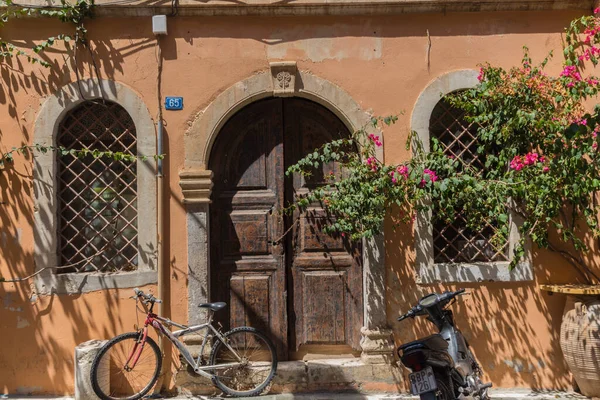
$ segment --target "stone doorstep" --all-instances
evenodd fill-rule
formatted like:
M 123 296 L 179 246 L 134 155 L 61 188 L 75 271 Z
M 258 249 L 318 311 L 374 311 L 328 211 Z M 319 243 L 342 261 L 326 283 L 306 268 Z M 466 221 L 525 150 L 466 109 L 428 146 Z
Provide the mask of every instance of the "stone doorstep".
M 350 391 L 361 393 L 397 393 L 404 390 L 402 372 L 396 367 L 386 364 L 367 364 L 358 359 L 338 359 L 279 362 L 276 374 L 268 394 L 315 392 Z M 179 395 L 215 395 L 219 394 L 210 381 L 202 377 L 189 373 L 187 369 L 182 369 L 176 374 L 175 382 Z
M 236 398 L 240 400 L 250 400 L 254 399 L 267 400 L 418 400 L 420 397 L 407 394 L 364 394 L 348 392 L 332 392 L 328 393 L 318 392 L 317 393 L 295 394 L 290 393 L 286 394 L 268 395 L 256 397 Z M 554 391 L 533 391 L 529 389 L 508 389 L 502 388 L 489 391 L 492 400 L 589 400 L 589 398 L 577 393 L 572 392 Z M 185 399 L 196 400 L 208 400 L 208 397 L 193 396 L 191 397 L 179 396 L 172 400 L 181 400 Z

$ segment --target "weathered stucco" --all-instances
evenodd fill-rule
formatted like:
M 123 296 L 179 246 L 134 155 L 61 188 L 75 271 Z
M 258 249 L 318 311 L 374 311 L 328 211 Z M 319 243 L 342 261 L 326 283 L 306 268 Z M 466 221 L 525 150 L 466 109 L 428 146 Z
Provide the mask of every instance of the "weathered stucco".
M 188 287 L 195 285 L 187 271 L 206 256 L 193 249 L 205 239 L 197 236 L 196 243 L 188 243 L 186 228 L 192 215 L 184 204 L 179 172 L 184 171 L 189 150 L 186 136 L 197 117 L 229 87 L 269 70 L 271 61 L 295 61 L 299 70 L 337 85 L 368 114 L 387 115 L 405 111 L 395 126 L 385 130 L 385 160 L 394 164 L 410 156 L 404 145 L 411 125 L 410 116 L 420 93 L 437 77 L 454 70 L 473 69 L 482 61 L 509 67 L 520 61 L 522 45 L 528 45 L 533 58 L 539 60 L 552 48 L 557 55 L 548 68 L 559 73 L 561 34 L 565 25 L 585 9 L 566 11 L 444 13 L 380 15 L 373 17 L 336 16 L 268 17 L 169 17 L 169 35 L 161 39 L 163 61 L 162 94 L 185 97 L 185 110 L 165 112 L 165 216 L 166 315 L 174 320 L 188 321 Z M 112 289 L 72 295 L 40 295 L 30 283 L 4 284 L 0 287 L 0 328 L 3 334 L 0 355 L 0 393 L 73 393 L 73 353 L 76 345 L 90 339 L 103 339 L 133 329 L 136 322 L 130 289 Z M 557 337 L 565 298 L 540 293 L 537 284 L 569 282 L 575 277 L 566 263 L 552 254 L 533 250 L 533 282 L 464 283 L 473 294 L 455 306 L 457 322 L 471 343 L 485 371 L 496 387 L 566 388 L 570 377 L 562 360 Z M 95 18 L 86 25 L 102 79 L 119 82 L 135 91 L 153 116 L 157 114 L 157 84 L 156 41 L 152 35 L 150 18 L 124 18 Z M 54 67 L 48 70 L 16 60 L 5 60 L 0 67 L 0 134 L 2 150 L 34 141 L 35 121 L 44 99 L 75 80 L 72 58 L 60 46 L 45 55 Z M 2 246 L 0 273 L 5 278 L 34 272 L 34 211 L 31 159 L 18 157 L 15 164 L 0 173 L 1 206 L 0 227 Z M 385 305 L 387 326 L 393 328 L 396 344 L 432 330 L 423 322 L 395 322 L 396 316 L 428 291 L 452 289 L 455 285 L 437 284 L 426 286 L 416 284 L 413 227 L 393 227 L 390 221 L 385 230 Z M 33 43 L 66 30 L 66 25 L 41 19 L 24 19 L 2 27 L 2 39 L 23 43 Z M 77 57 L 84 78 L 94 75 L 84 51 Z M 597 257 L 590 257 L 590 265 L 597 268 Z M 198 302 L 207 294 L 193 292 Z M 193 156 L 202 157 L 206 149 L 201 148 Z M 152 285 L 143 289 L 156 291 Z
M 228 0 L 208 0 L 201 2 L 190 0 L 179 0 L 178 5 L 178 15 L 187 16 L 290 16 L 351 15 L 387 15 L 407 13 L 455 12 L 524 11 L 563 10 L 580 10 L 589 11 L 595 7 L 596 0 L 451 0 L 298 0 L 282 2 L 270 0 L 242 0 L 233 2 Z M 122 3 L 111 0 L 97 0 L 96 4 L 102 6 L 97 9 L 97 15 L 114 17 L 131 16 L 151 16 L 159 13 L 168 14 L 172 12 L 171 3 L 166 1 L 157 1 L 150 4 L 141 0 L 134 0 Z M 59 0 L 30 0 L 29 4 L 41 5 L 60 4 Z

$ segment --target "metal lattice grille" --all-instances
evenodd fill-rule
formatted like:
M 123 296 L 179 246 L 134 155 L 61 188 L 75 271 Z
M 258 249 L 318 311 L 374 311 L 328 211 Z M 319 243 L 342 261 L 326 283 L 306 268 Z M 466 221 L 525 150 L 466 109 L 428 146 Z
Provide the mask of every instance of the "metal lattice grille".
M 508 261 L 508 241 L 500 239 L 500 233 L 495 222 L 487 223 L 481 231 L 475 233 L 467 227 L 464 216 L 459 212 L 456 219 L 450 224 L 440 221 L 434 221 L 433 227 L 434 249 L 434 263 L 458 263 Z M 465 120 L 463 111 L 450 105 L 446 100 L 442 99 L 433 110 L 430 121 L 430 138 L 437 138 L 445 154 L 459 159 L 465 164 L 481 170 L 485 163 L 484 157 L 477 152 L 478 145 L 476 132 L 477 127 Z
M 137 192 L 136 163 L 89 156 L 78 158 L 72 155 L 58 156 L 59 176 L 59 254 L 61 265 L 75 265 L 58 272 L 89 272 L 93 271 L 108 272 L 136 270 L 138 261 L 137 238 Z M 135 125 L 128 113 L 119 104 L 107 103 L 85 102 L 69 113 L 60 124 L 57 143 L 67 149 L 83 149 L 118 152 L 135 155 L 137 143 Z

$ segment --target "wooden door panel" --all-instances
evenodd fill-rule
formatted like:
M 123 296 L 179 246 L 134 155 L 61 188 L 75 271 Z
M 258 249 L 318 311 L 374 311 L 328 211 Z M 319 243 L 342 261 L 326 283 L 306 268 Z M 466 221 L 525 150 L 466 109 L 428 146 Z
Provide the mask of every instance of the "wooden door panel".
M 233 188 L 236 192 L 242 189 L 265 189 L 269 186 L 268 177 L 268 171 L 273 166 L 267 165 L 269 138 L 265 136 L 265 133 L 272 129 L 272 125 L 274 121 L 256 120 L 247 127 L 240 126 L 234 129 L 241 129 L 234 136 L 227 145 L 232 149 L 229 159 L 228 173 L 223 184 L 227 187 Z
M 303 291 L 302 298 L 301 329 L 296 330 L 301 336 L 302 344 L 347 344 L 345 321 L 346 323 L 345 313 L 346 305 L 345 298 L 347 275 L 344 271 L 340 272 L 332 271 L 328 272 L 322 271 L 301 271 L 299 274 L 302 279 L 298 289 Z M 322 294 L 329 293 L 327 298 L 320 297 L 314 294 Z M 330 301 L 332 298 L 340 301 Z M 330 323 L 322 323 L 326 320 Z
M 232 117 L 222 129 L 215 143 L 209 164 L 214 176 L 213 202 L 211 208 L 211 298 L 215 301 L 228 301 L 230 305 L 228 313 L 217 314 L 225 329 L 248 325 L 253 326 L 267 333 L 277 346 L 279 358 L 285 359 L 287 355 L 287 330 L 285 276 L 285 266 L 282 245 L 272 245 L 273 240 L 283 235 L 283 220 L 273 216 L 273 210 L 279 209 L 283 203 L 283 152 L 282 99 L 270 99 L 251 104 Z
M 326 216 L 324 211 L 318 208 L 309 210 L 308 215 L 300 218 L 299 225 L 300 248 L 298 250 L 299 253 L 308 252 L 313 252 L 334 251 L 346 253 L 344 241 L 340 235 L 330 235 L 323 232 L 323 228 L 332 222 L 332 219 Z
M 270 240 L 268 218 L 269 214 L 268 210 L 234 210 L 226 218 L 222 225 L 224 232 L 221 233 L 222 241 L 223 254 L 224 258 L 248 255 L 266 255 L 270 254 Z
M 272 275 L 260 274 L 262 275 L 236 274 L 231 275 L 230 284 L 231 322 L 236 326 L 252 326 L 264 332 L 269 331 L 270 319 L 271 289 L 273 288 Z
M 339 235 L 330 237 L 323 232 L 323 227 L 332 221 L 320 204 L 312 204 L 304 215 L 297 213 L 288 220 L 288 226 L 292 226 L 292 234 L 287 248 L 288 290 L 292 293 L 293 301 L 289 306 L 289 318 L 291 322 L 291 348 L 297 350 L 303 345 L 320 344 L 343 344 L 359 349 L 363 305 L 362 296 L 362 263 L 359 244 L 350 242 Z M 287 165 L 291 165 L 331 140 L 349 136 L 349 132 L 343 124 L 333 113 L 314 103 L 300 99 L 287 99 L 284 105 L 285 159 Z M 307 179 L 296 173 L 286 181 L 286 200 L 290 202 L 329 180 L 328 175 L 340 176 L 340 164 L 332 162 L 315 171 L 311 177 Z

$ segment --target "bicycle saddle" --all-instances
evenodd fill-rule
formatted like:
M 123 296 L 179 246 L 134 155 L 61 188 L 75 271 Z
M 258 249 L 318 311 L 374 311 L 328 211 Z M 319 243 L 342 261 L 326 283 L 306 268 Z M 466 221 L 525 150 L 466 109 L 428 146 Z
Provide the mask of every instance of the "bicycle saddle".
M 228 305 L 224 302 L 216 302 L 212 303 L 204 303 L 199 305 L 198 307 L 204 308 L 208 308 L 212 310 L 213 311 L 217 311 L 222 309 Z

